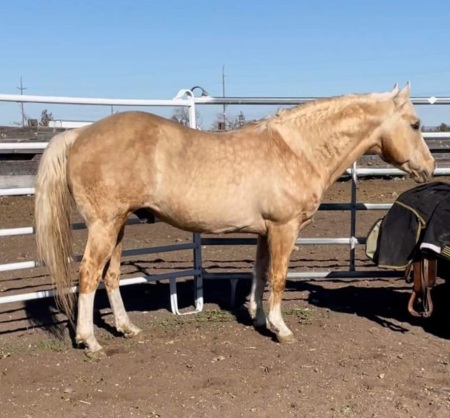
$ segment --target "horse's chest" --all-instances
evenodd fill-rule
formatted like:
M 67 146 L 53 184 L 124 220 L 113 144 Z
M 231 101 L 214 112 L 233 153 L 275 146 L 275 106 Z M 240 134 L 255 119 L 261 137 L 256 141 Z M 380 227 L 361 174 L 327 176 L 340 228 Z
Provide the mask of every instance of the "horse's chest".
M 267 218 L 272 221 L 283 223 L 295 218 L 301 218 L 305 221 L 311 218 L 318 210 L 320 203 L 320 196 L 316 193 L 306 193 L 304 191 L 296 193 L 287 193 L 272 197 L 267 203 Z

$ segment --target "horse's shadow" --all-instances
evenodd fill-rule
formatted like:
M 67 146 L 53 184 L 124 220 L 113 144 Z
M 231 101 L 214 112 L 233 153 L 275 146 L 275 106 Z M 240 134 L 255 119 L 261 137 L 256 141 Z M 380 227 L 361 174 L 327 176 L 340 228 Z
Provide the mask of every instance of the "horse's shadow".
M 413 285 L 397 287 L 387 285 L 364 287 L 352 285 L 336 288 L 329 288 L 322 286 L 319 281 L 292 282 L 289 288 L 309 292 L 308 301 L 311 305 L 329 309 L 333 311 L 359 315 L 393 331 L 403 333 L 408 332 L 408 328 L 403 327 L 402 323 L 421 327 L 427 332 L 441 338 L 450 339 L 450 325 L 447 318 L 450 318 L 450 286 L 445 282 L 438 285 L 431 291 L 435 310 L 430 318 L 417 318 L 409 314 L 407 306 Z
M 75 347 L 75 332 L 67 317 L 59 311 L 53 298 L 26 301 L 24 305 L 25 315 L 18 320 L 14 320 L 0 321 L 0 325 L 7 322 L 9 326 L 7 331 L 0 331 L 1 334 L 23 331 L 32 327 L 44 329 L 48 334 L 59 339 L 64 338 L 68 329 L 72 343 Z M 149 283 L 127 286 L 120 288 L 125 307 L 128 312 L 142 312 L 163 310 L 170 311 L 170 287 L 168 281 L 158 281 Z M 240 322 L 251 324 L 250 318 L 245 318 L 242 309 L 235 309 L 230 305 L 232 289 L 229 280 L 204 281 L 203 289 L 206 303 L 214 304 L 225 310 L 235 313 Z M 118 332 L 111 324 L 111 311 L 104 309 L 109 307 L 109 302 L 105 290 L 99 289 L 96 293 L 94 308 L 94 324 L 98 327 L 104 329 L 113 335 L 118 336 Z M 192 280 L 177 282 L 177 289 L 178 309 L 183 310 L 193 309 L 194 301 L 194 285 Z M 244 304 L 246 296 L 249 291 L 250 285 L 249 281 L 240 281 L 236 289 L 236 301 L 235 306 L 240 306 Z M 26 326 L 18 325 L 26 321 Z M 13 326 L 15 321 L 17 322 L 17 326 Z
M 331 288 L 323 285 L 324 279 L 305 281 L 288 281 L 286 292 L 309 292 L 307 300 L 310 305 L 348 314 L 355 314 L 396 332 L 409 332 L 401 323 L 422 327 L 425 331 L 441 338 L 450 339 L 450 325 L 447 320 L 450 316 L 450 286 L 445 282 L 437 285 L 432 291 L 434 306 L 433 316 L 426 319 L 412 317 L 406 309 L 411 290 L 411 285 L 393 286 L 388 283 L 367 287 L 357 286 L 352 283 L 338 288 Z M 230 311 L 239 323 L 249 326 L 252 322 L 245 307 L 250 288 L 250 280 L 239 280 L 236 290 L 234 307 L 230 303 L 232 290 L 229 280 L 204 280 L 205 303 L 216 304 L 220 309 Z M 168 282 L 152 282 L 152 283 L 128 286 L 121 289 L 126 310 L 130 312 L 138 312 L 163 310 L 170 311 L 170 291 Z M 74 332 L 67 319 L 58 312 L 53 299 L 30 301 L 25 303 L 26 318 L 31 326 L 42 328 L 55 337 L 61 338 L 68 328 L 74 345 Z M 95 325 L 108 331 L 113 335 L 119 335 L 111 324 L 110 311 L 103 312 L 109 305 L 105 290 L 99 290 L 96 295 L 94 315 Z M 180 310 L 193 307 L 193 280 L 177 282 L 178 303 Z M 260 334 L 274 338 L 274 334 L 265 329 L 257 329 Z

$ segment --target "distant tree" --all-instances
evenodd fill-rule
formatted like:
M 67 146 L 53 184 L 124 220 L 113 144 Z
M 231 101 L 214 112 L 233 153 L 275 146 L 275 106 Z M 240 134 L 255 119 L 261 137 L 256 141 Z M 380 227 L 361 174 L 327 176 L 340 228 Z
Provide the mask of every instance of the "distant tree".
M 450 126 L 445 123 L 441 123 L 437 128 L 436 130 L 439 132 L 446 132 L 450 131 Z
M 49 122 L 54 120 L 52 113 L 49 113 L 47 109 L 45 109 L 41 112 L 41 116 L 39 124 L 41 126 L 49 126 Z
M 226 118 L 224 123 L 223 114 L 218 114 L 214 122 L 213 123 L 212 130 L 219 131 L 231 130 L 240 128 L 246 124 L 246 120 L 245 116 L 241 110 L 238 115 L 230 119 Z
M 241 110 L 237 117 L 230 121 L 229 126 L 230 129 L 237 129 L 245 125 L 246 124 L 246 120 L 245 116 Z
M 213 131 L 223 131 L 227 130 L 228 125 L 227 121 L 224 123 L 222 114 L 217 114 L 215 119 L 212 124 L 211 129 Z
M 185 108 L 179 107 L 175 109 L 173 114 L 171 118 L 172 120 L 185 126 L 189 126 L 189 119 L 188 112 Z
M 176 107 L 174 111 L 172 116 L 171 119 L 172 120 L 183 125 L 184 126 L 189 126 L 189 112 L 187 108 L 185 107 Z M 200 128 L 202 124 L 201 118 L 198 112 L 196 110 L 196 125 L 199 129 Z

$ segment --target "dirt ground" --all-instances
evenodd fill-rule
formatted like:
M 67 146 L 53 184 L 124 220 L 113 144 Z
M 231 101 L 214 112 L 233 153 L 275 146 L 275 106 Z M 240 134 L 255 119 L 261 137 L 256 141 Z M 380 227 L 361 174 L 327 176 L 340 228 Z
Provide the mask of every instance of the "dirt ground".
M 127 340 L 114 333 L 112 316 L 103 291 L 97 292 L 95 317 L 96 335 L 109 356 L 101 361 L 91 361 L 76 347 L 65 317 L 57 312 L 51 299 L 0 305 L 0 417 L 327 417 L 450 417 L 450 318 L 449 290 L 441 279 L 433 291 L 436 313 L 428 320 L 411 318 L 406 309 L 410 286 L 400 279 L 380 279 L 375 276 L 371 279 L 342 281 L 326 279 L 288 281 L 283 306 L 286 321 L 299 339 L 295 345 L 279 345 L 270 331 L 258 331 L 253 328 L 245 307 L 250 282 L 241 279 L 238 285 L 236 306 L 230 306 L 230 284 L 228 280 L 205 281 L 205 310 L 198 315 L 174 316 L 170 311 L 168 284 L 164 281 L 123 288 L 124 301 L 133 321 L 145 331 L 139 338 Z M 335 246 L 302 246 L 293 252 L 291 265 L 294 271 L 348 270 L 349 247 Z M 192 252 L 185 251 L 123 258 L 124 277 L 192 268 Z M 203 248 L 204 264 L 209 272 L 251 271 L 254 253 L 253 246 L 208 246 Z M 127 227 L 125 248 L 134 248 L 190 241 L 191 235 L 159 223 Z M 37 268 L 0 274 L 0 296 L 50 288 L 45 270 Z M 365 180 L 358 185 L 358 202 L 391 202 L 403 191 L 415 185 L 410 180 Z M 32 197 L 8 197 L 0 199 L 0 229 L 32 225 Z M 349 212 L 334 211 L 318 214 L 302 236 L 340 237 L 349 235 Z M 0 238 L 1 263 L 33 260 L 35 256 L 33 236 Z M 338 182 L 327 194 L 325 202 L 349 202 L 350 182 Z M 357 235 L 364 236 L 383 211 L 358 212 Z M 180 306 L 186 311 L 192 309 L 192 281 L 179 283 Z M 376 270 L 365 257 L 362 248 L 357 249 L 357 269 Z M 75 243 L 78 254 L 82 251 L 85 231 L 75 231 Z

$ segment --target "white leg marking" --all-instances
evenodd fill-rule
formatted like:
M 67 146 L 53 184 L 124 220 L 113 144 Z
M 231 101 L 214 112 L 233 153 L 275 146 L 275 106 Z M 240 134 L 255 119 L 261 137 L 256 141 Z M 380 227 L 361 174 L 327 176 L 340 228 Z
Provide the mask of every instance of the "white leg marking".
M 249 308 L 249 312 L 252 319 L 255 319 L 257 310 L 257 304 L 255 299 L 256 287 L 256 280 L 257 280 L 255 275 L 253 275 L 252 281 L 252 285 L 250 295 Z
M 265 290 L 269 258 L 268 245 L 266 237 L 259 236 L 256 253 L 255 266 L 250 297 L 249 310 L 250 316 L 252 317 L 255 327 L 264 327 L 268 325 L 264 311 L 263 300 L 264 288 Z
M 281 304 L 274 304 L 273 309 L 269 311 L 268 319 L 271 326 L 276 333 L 279 340 L 284 340 L 283 341 L 287 340 L 294 339 L 292 331 L 288 328 L 283 319 L 281 311 Z
M 131 337 L 140 333 L 142 330 L 136 326 L 131 322 L 127 313 L 125 309 L 119 287 L 107 292 L 109 300 L 115 319 L 115 324 L 118 331 L 123 333 L 127 337 Z
M 255 326 L 260 327 L 267 326 L 267 321 L 266 316 L 264 312 L 263 300 L 263 296 L 266 283 L 261 277 L 256 276 L 253 296 L 254 296 L 253 302 L 250 306 L 254 315 L 253 317 Z
M 80 293 L 78 303 L 78 314 L 76 336 L 77 343 L 83 343 L 89 352 L 96 352 L 103 349 L 94 336 L 93 317 L 93 311 L 95 291 L 88 293 Z

